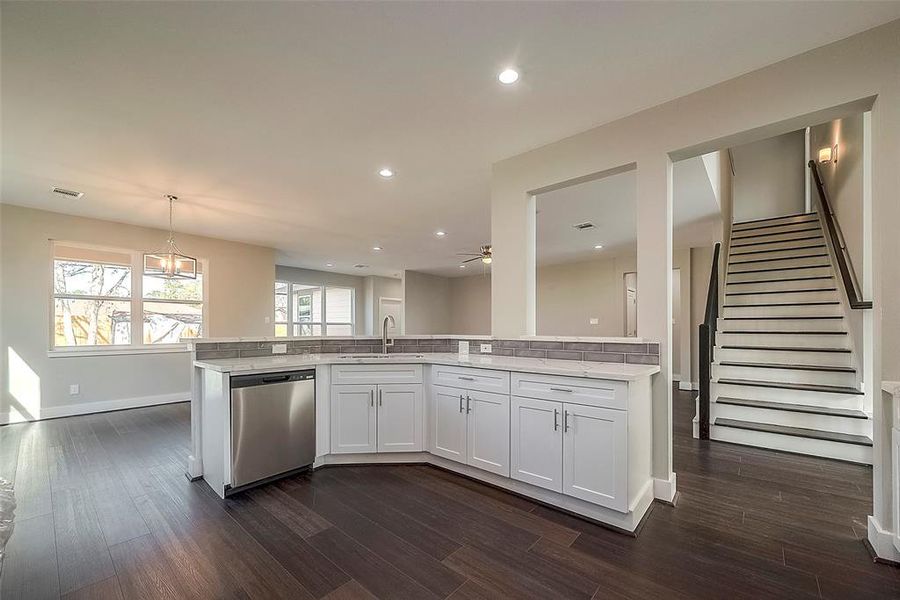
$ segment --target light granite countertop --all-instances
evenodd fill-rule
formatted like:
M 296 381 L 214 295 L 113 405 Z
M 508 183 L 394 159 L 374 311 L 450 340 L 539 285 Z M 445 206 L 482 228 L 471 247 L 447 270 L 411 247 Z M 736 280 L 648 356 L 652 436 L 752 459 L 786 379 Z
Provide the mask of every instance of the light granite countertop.
M 589 342 L 600 343 L 604 342 L 629 343 L 653 343 L 657 341 L 646 338 L 633 337 L 597 336 L 527 336 L 509 337 L 486 335 L 435 334 L 403 335 L 390 336 L 390 340 L 419 339 L 479 340 L 488 342 L 494 340 L 552 341 L 573 342 Z M 312 336 L 290 337 L 257 336 L 241 337 L 189 338 L 184 338 L 180 341 L 190 344 L 203 343 L 271 342 L 284 343 L 294 341 L 311 341 L 358 340 L 362 341 L 375 340 L 381 341 L 381 335 L 357 335 L 355 336 Z
M 338 354 L 307 354 L 204 360 L 196 360 L 193 366 L 225 373 L 244 374 L 273 372 L 332 364 L 433 364 L 503 370 L 508 371 L 583 377 L 598 379 L 632 381 L 648 377 L 661 371 L 658 365 L 629 364 L 482 355 L 461 356 L 455 353 L 427 353 L 420 355 L 399 354 L 384 358 L 357 354 L 345 359 Z

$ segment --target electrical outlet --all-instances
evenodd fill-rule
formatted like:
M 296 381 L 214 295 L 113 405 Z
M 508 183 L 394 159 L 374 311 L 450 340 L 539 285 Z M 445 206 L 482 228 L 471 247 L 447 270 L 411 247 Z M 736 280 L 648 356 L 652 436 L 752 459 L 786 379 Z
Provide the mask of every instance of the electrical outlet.
M 598 325 L 599 323 L 599 318 L 595 317 L 593 317 L 589 319 L 590 325 Z
M 458 351 L 459 355 L 464 356 L 469 354 L 469 341 L 459 341 L 458 347 Z
M 270 324 L 271 322 L 271 317 L 267 316 L 264 319 L 265 324 Z
M 80 394 L 80 385 L 78 384 L 71 384 L 69 387 L 69 393 L 71 396 L 75 396 Z
M 492 351 L 492 345 L 488 343 L 488 344 L 484 343 L 480 344 L 480 352 L 484 354 L 493 352 Z
M 286 354 L 287 350 L 287 344 L 281 343 L 283 344 L 272 344 L 272 354 Z

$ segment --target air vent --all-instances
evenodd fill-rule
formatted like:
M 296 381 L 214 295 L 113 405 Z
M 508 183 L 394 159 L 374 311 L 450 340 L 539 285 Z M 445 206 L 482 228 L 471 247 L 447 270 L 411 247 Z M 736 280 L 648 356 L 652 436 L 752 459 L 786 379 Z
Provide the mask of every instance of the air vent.
M 82 192 L 76 191 L 58 187 L 53 187 L 51 190 L 52 192 L 74 198 L 80 198 L 85 194 Z
M 364 269 L 369 267 L 369 265 L 365 264 L 356 264 L 352 267 L 359 269 Z
M 589 230 L 595 228 L 595 225 L 591 222 L 583 222 L 577 223 L 572 225 L 573 228 L 577 230 Z

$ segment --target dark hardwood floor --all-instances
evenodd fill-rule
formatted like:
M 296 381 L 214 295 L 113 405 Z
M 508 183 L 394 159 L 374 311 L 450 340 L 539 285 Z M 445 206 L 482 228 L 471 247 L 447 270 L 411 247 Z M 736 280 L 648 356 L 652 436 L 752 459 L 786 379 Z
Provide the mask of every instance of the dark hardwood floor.
M 862 542 L 871 505 L 870 468 L 718 443 L 700 443 L 689 436 L 693 402 L 689 394 L 675 393 L 675 466 L 680 494 L 677 508 L 654 504 L 638 539 L 622 535 L 443 471 L 423 466 L 339 467 L 289 479 L 222 502 L 201 482 L 190 484 L 183 475 L 189 440 L 189 406 L 184 404 L 0 427 L 0 477 L 15 478 L 19 507 L 0 586 L 2 600 L 54 598 L 454 598 L 804 598 L 900 598 L 900 569 L 873 564 Z

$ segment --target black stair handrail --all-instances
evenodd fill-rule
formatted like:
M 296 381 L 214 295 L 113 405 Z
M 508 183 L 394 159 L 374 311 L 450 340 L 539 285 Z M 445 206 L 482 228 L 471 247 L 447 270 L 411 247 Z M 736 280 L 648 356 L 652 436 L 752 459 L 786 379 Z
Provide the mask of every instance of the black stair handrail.
M 709 439 L 711 368 L 714 358 L 713 354 L 719 309 L 719 259 L 721 243 L 715 243 L 708 288 L 704 321 L 699 327 L 699 438 L 705 440 Z
M 858 283 L 840 226 L 828 200 L 826 191 L 819 172 L 817 164 L 814 160 L 810 160 L 808 164 L 814 180 L 817 191 L 820 218 L 824 221 L 836 259 L 842 282 L 852 309 L 871 309 L 874 304 L 870 301 L 863 300 L 861 290 Z

